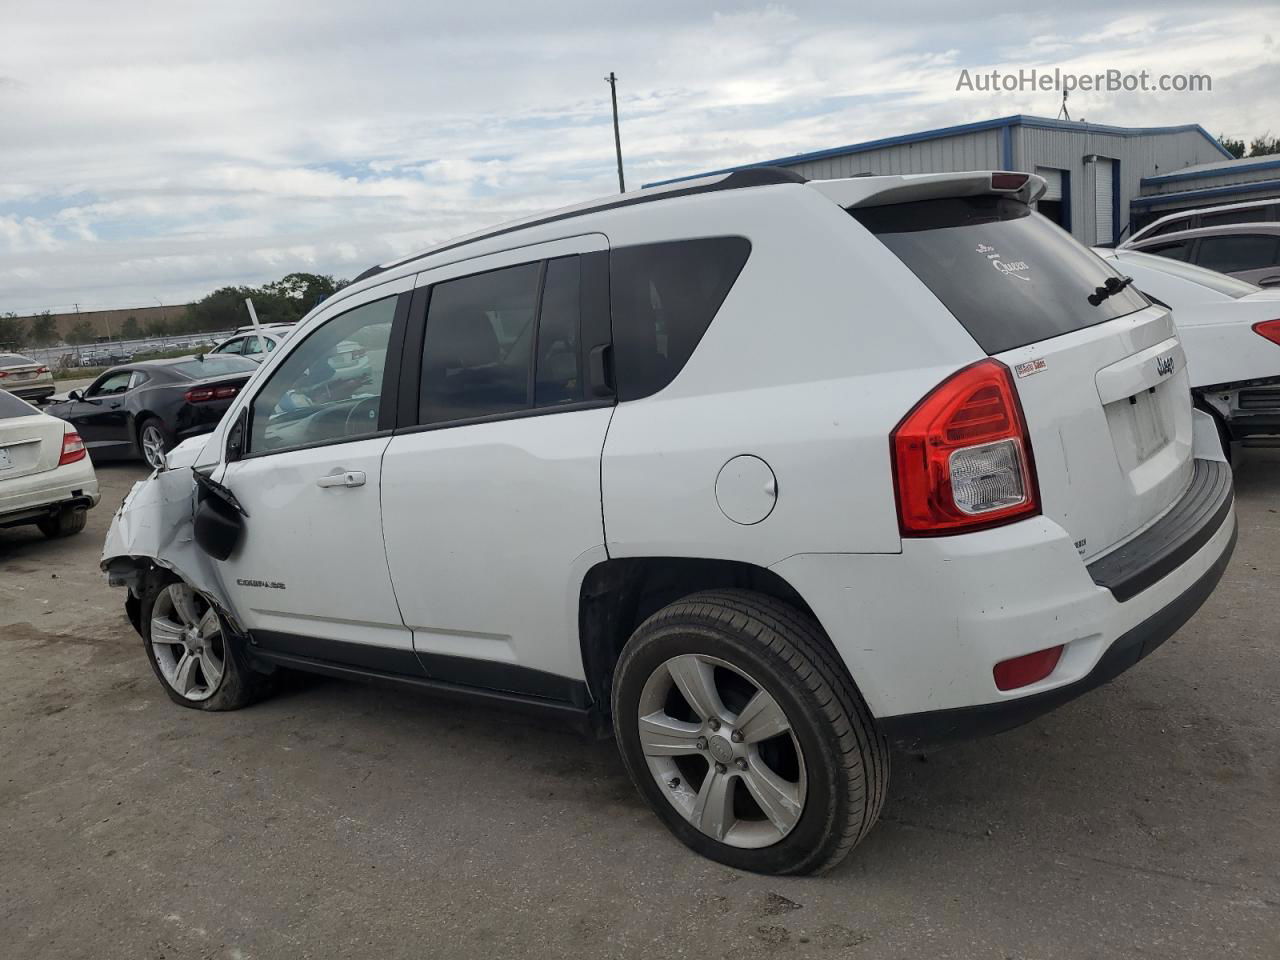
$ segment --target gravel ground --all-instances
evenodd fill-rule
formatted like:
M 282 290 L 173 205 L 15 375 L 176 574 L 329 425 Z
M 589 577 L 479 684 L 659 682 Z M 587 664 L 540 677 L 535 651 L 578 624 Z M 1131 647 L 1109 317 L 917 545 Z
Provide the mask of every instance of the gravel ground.
M 163 695 L 122 612 L 122 593 L 106 587 L 95 565 L 111 512 L 142 468 L 102 467 L 104 499 L 83 535 L 54 544 L 25 529 L 0 532 L 0 954 L 8 958 L 562 957 L 1118 957 L 1280 957 L 1280 661 L 1276 656 L 1280 611 L 1280 452 L 1250 451 L 1237 473 L 1241 542 L 1222 584 L 1198 615 L 1156 654 L 1117 681 L 1020 730 L 922 758 L 898 753 L 885 818 L 847 862 L 826 877 L 778 879 L 743 874 L 698 858 L 668 836 L 630 787 L 612 746 L 520 718 L 334 681 L 301 681 L 276 699 L 236 714 L 204 715 L 174 707 Z

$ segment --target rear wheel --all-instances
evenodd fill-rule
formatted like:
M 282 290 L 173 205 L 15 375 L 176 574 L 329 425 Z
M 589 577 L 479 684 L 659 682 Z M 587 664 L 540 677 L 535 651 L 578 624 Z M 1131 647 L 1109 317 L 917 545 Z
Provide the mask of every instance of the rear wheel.
M 59 510 L 57 514 L 38 520 L 36 525 L 43 535 L 51 539 L 70 536 L 83 530 L 87 520 L 87 508 L 65 507 Z
M 173 446 L 172 437 L 161 420 L 156 417 L 149 417 L 140 425 L 138 437 L 139 447 L 146 462 L 154 469 L 159 469 L 165 467 L 165 457 L 167 453 Z
M 140 612 L 144 644 L 149 661 L 171 700 L 184 707 L 210 711 L 232 710 L 248 705 L 272 692 L 276 678 L 256 672 L 249 666 L 235 638 L 227 631 L 221 618 L 206 598 L 183 582 L 174 581 L 162 585 L 143 597 Z
M 696 852 L 738 868 L 770 874 L 812 873 L 833 867 L 866 835 L 880 813 L 888 778 L 888 746 L 815 621 L 787 604 L 745 591 L 726 590 L 692 595 L 661 610 L 639 627 L 622 652 L 613 683 L 614 726 L 625 765 L 641 793 L 672 832 Z

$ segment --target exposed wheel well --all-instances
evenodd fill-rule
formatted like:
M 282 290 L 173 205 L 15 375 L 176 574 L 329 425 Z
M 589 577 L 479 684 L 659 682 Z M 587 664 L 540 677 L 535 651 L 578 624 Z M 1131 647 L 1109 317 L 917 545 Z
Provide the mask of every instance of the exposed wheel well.
M 592 699 L 606 714 L 609 709 L 612 677 L 621 650 L 637 627 L 654 612 L 685 596 L 708 589 L 733 588 L 746 589 L 784 601 L 817 620 L 812 610 L 790 584 L 768 569 L 743 562 L 694 558 L 649 557 L 612 559 L 595 565 L 582 582 L 579 605 L 579 629 L 584 669 Z

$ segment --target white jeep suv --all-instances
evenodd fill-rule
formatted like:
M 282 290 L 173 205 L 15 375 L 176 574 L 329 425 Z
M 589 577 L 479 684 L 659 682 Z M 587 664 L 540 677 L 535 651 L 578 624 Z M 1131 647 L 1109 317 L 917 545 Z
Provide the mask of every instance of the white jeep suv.
M 834 865 L 872 828 L 887 792 L 890 742 L 916 745 L 1010 728 L 1122 672 L 1169 637 L 1213 591 L 1235 544 L 1232 480 L 1211 420 L 1192 410 L 1184 358 L 1169 314 L 1030 207 L 1044 182 L 1024 174 L 993 172 L 812 181 L 767 167 L 604 200 L 478 234 L 372 270 L 313 311 L 258 370 L 212 435 L 174 450 L 167 469 L 133 489 L 113 524 L 102 561 L 113 582 L 130 587 L 127 609 L 159 678 L 175 703 L 211 711 L 242 706 L 269 690 L 279 668 L 297 668 L 555 714 L 615 735 L 628 771 L 661 820 L 689 847 L 729 865 L 770 873 L 806 873 Z M 334 359 L 353 342 L 367 352 L 369 375 L 355 383 Z

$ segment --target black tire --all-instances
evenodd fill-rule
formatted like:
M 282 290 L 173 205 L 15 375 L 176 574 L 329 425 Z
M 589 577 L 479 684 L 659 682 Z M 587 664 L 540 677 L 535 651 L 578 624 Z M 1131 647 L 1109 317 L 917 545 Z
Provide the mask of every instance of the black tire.
M 83 530 L 87 521 L 87 509 L 82 507 L 64 507 L 54 516 L 43 518 L 37 521 L 37 527 L 46 538 L 54 539 L 71 536 Z
M 690 595 L 662 609 L 639 626 L 622 651 L 614 677 L 612 699 L 615 732 L 625 766 L 642 795 L 675 836 L 696 852 L 732 867 L 765 874 L 804 874 L 825 871 L 838 863 L 869 833 L 883 806 L 889 775 L 888 744 L 819 626 L 811 617 L 773 598 L 741 590 L 719 590 Z M 645 683 L 662 664 L 681 654 L 697 654 L 725 661 L 755 679 L 783 710 L 804 756 L 808 784 L 802 811 L 792 829 L 770 846 L 752 849 L 729 845 L 698 829 L 677 810 L 649 768 L 639 741 L 638 708 Z
M 213 693 L 202 700 L 192 700 L 175 690 L 162 672 L 152 640 L 152 617 L 155 605 L 162 592 L 181 581 L 173 579 L 154 586 L 141 597 L 139 626 L 147 659 L 162 687 L 173 702 L 186 708 L 208 711 L 225 711 L 239 709 L 265 698 L 275 691 L 278 681 L 278 674 L 265 674 L 255 670 L 249 665 L 239 640 L 228 631 L 222 617 L 218 617 L 222 632 L 223 673 Z
M 166 455 L 176 444 L 176 439 L 161 418 L 150 415 L 139 423 L 137 429 L 137 442 L 138 452 L 149 465 L 156 466 L 150 463 L 144 448 L 144 438 L 149 428 L 154 428 L 158 433 L 162 441 L 163 451 Z

